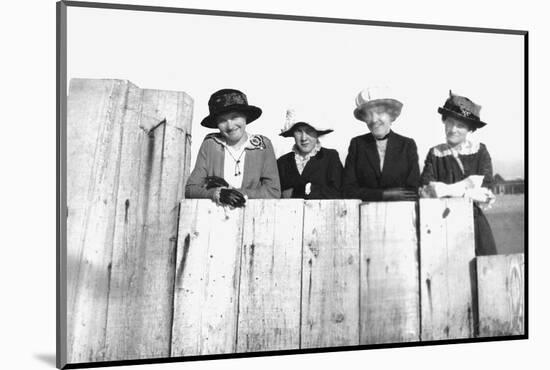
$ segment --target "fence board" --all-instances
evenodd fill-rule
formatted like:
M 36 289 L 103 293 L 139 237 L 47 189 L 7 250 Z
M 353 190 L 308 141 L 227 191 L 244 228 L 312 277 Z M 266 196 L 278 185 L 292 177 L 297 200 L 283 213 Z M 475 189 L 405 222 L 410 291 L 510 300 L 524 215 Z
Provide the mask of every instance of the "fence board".
M 434 340 L 464 338 L 474 337 L 476 307 L 474 307 L 476 289 L 473 262 L 475 257 L 474 240 L 473 213 L 471 203 L 462 199 L 420 199 L 420 219 L 421 243 L 420 247 L 421 265 L 421 275 L 420 284 L 421 290 L 422 340 Z
M 325 200 L 323 201 L 305 201 L 304 210 L 304 232 L 303 247 L 301 348 L 308 348 L 357 345 L 359 338 L 359 200 Z
M 124 110 L 129 92 L 137 88 L 126 81 L 73 79 L 70 84 L 68 102 L 67 139 L 67 197 L 68 215 L 67 222 L 68 326 L 68 363 L 103 361 L 105 352 L 105 329 L 106 325 L 116 202 Z
M 419 340 L 420 332 L 418 252 L 418 245 L 415 202 L 395 202 L 391 203 L 375 202 L 361 205 L 361 214 L 361 299 L 360 344 L 368 344 L 406 342 Z
M 216 206 L 211 200 L 185 200 L 181 203 L 176 268 L 176 282 L 172 339 L 172 356 L 198 355 L 235 352 L 237 321 L 237 314 L 240 256 L 242 239 L 243 209 L 231 210 Z
M 524 254 L 511 254 L 509 255 L 482 256 L 477 258 L 478 293 L 479 309 L 480 336 L 484 337 L 491 336 L 516 335 L 524 335 Z
M 245 209 L 244 218 L 242 261 L 240 282 L 239 314 L 237 348 L 238 352 L 299 349 L 301 271 L 303 211 L 303 200 L 249 200 Z
M 188 173 L 184 168 L 186 139 L 185 130 L 178 129 L 191 119 L 178 114 L 180 104 L 185 102 L 185 93 L 151 90 L 142 90 L 140 103 L 135 106 L 127 105 L 127 115 L 123 156 L 121 161 L 120 184 L 118 191 L 118 204 L 108 316 L 106 360 L 166 357 L 170 355 L 170 338 L 172 327 L 173 290 L 179 201 L 183 198 L 183 183 Z

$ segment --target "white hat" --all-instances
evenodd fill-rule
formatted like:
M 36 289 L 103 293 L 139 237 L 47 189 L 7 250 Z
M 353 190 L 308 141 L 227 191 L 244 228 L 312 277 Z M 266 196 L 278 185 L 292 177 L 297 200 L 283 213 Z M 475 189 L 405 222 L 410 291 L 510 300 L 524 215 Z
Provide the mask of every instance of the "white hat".
M 400 115 L 403 104 L 398 100 L 392 97 L 394 95 L 389 88 L 385 86 L 373 86 L 360 91 L 355 100 L 356 106 L 354 113 L 355 118 L 364 122 L 364 117 L 366 110 L 379 105 L 385 105 L 391 108 L 395 113 L 394 119 Z
M 319 122 L 322 118 L 316 117 L 320 114 L 314 114 L 302 108 L 293 107 L 286 110 L 286 117 L 284 126 L 279 135 L 285 137 L 293 137 L 293 128 L 298 124 L 306 124 L 316 130 L 319 136 L 327 134 L 334 131 L 333 129 L 321 127 Z

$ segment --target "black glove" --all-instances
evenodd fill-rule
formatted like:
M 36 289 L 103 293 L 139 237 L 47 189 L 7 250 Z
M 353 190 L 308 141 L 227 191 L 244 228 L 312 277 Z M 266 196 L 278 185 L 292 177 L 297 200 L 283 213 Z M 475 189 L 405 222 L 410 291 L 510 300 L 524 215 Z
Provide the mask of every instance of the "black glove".
M 382 199 L 385 201 L 414 201 L 418 199 L 418 192 L 412 189 L 402 188 L 391 188 L 383 190 Z
M 221 188 L 220 191 L 220 203 L 228 205 L 234 207 L 243 207 L 246 200 L 242 193 L 235 189 L 231 189 Z
M 226 181 L 226 180 L 220 177 L 216 176 L 209 176 L 205 178 L 205 183 L 206 189 L 208 189 L 220 187 L 229 187 L 229 185 Z

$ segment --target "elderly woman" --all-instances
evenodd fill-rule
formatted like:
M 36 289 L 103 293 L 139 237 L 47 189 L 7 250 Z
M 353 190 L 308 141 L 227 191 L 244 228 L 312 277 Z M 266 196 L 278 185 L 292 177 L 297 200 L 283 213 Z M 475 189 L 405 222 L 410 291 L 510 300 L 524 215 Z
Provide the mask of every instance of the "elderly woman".
M 340 189 L 343 168 L 337 150 L 322 147 L 318 137 L 334 131 L 330 129 L 321 129 L 308 118 L 306 118 L 304 111 L 287 110 L 286 124 L 280 135 L 284 137 L 293 137 L 295 142 L 292 151 L 280 157 L 277 162 L 283 194 L 283 198 L 326 199 L 336 199 L 341 197 Z
M 353 113 L 356 119 L 366 123 L 370 133 L 356 137 L 351 140 L 345 164 L 343 183 L 343 191 L 346 198 L 358 198 L 364 201 L 405 201 L 417 199 L 417 189 L 419 185 L 420 175 L 416 143 L 413 139 L 402 136 L 392 131 L 392 124 L 400 114 L 403 104 L 391 96 L 388 90 L 383 88 L 369 88 L 360 92 L 356 99 L 356 108 Z
M 217 128 L 218 132 L 207 135 L 200 147 L 194 169 L 188 179 L 185 192 L 186 198 L 210 198 L 219 204 L 240 207 L 244 206 L 246 198 L 280 198 L 280 186 L 275 155 L 271 141 L 264 136 L 247 133 L 246 126 L 257 119 L 263 111 L 255 106 L 249 105 L 245 94 L 237 90 L 229 89 L 222 89 L 211 95 L 209 102 L 209 115 L 202 120 L 201 125 L 210 128 Z
M 496 254 L 496 246 L 490 226 L 479 205 L 487 204 L 493 201 L 494 197 L 489 188 L 493 179 L 491 158 L 485 145 L 468 139 L 469 134 L 487 124 L 479 119 L 481 107 L 466 97 L 456 95 L 451 92 L 443 107 L 439 107 L 438 111 L 441 115 L 445 130 L 446 142 L 430 149 L 426 159 L 421 178 L 423 187 L 421 192 L 423 197 L 444 197 L 448 196 L 467 197 L 474 201 L 474 227 L 476 255 L 485 255 Z

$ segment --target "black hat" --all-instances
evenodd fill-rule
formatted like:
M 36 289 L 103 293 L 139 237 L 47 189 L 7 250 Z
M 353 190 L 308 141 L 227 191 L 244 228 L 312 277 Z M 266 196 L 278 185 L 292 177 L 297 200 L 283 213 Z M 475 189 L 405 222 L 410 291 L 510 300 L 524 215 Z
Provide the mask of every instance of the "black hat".
M 480 120 L 480 114 L 481 106 L 476 104 L 466 97 L 456 95 L 449 91 L 449 97 L 446 101 L 443 107 L 438 107 L 438 113 L 455 117 L 469 125 L 474 130 L 482 127 L 486 125 L 486 123 Z
M 222 89 L 211 95 L 208 104 L 210 114 L 201 121 L 202 126 L 210 128 L 218 128 L 215 119 L 218 115 L 233 111 L 237 111 L 246 115 L 247 119 L 247 124 L 252 122 L 258 118 L 262 113 L 261 109 L 255 106 L 249 105 L 245 94 L 240 91 L 232 89 Z

